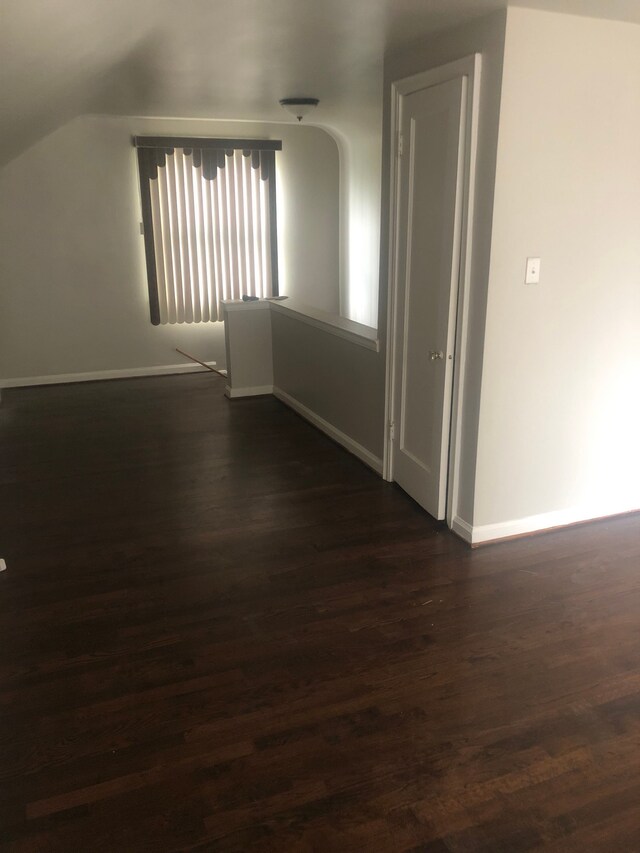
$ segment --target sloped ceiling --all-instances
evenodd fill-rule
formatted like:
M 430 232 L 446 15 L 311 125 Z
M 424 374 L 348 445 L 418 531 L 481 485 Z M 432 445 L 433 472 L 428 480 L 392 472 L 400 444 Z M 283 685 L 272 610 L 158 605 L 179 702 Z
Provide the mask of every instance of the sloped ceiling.
M 123 63 L 144 37 L 149 28 L 148 9 L 122 0 L 53 0 L 31 0 L 27 3 L 20 0 L 0 0 L 0 123 L 2 130 L 0 141 L 0 162 L 5 162 L 24 148 L 51 130 L 78 114 L 91 109 L 100 100 L 105 83 L 114 69 Z
M 379 114 L 384 50 L 398 48 L 431 32 L 504 7 L 508 0 L 0 0 L 0 165 L 50 131 L 76 115 L 87 112 L 165 116 L 283 120 L 278 98 L 300 94 L 320 97 L 317 123 L 338 126 L 346 115 L 353 122 Z M 520 5 L 640 21 L 640 0 L 515 0 Z
M 503 0 L 27 0 L 0 0 L 0 124 L 0 162 L 4 162 L 62 123 L 84 111 L 163 116 L 282 120 L 284 116 L 277 99 L 301 93 L 321 98 L 322 118 L 331 123 L 334 113 L 379 108 L 382 61 L 385 48 L 396 47 L 431 31 L 497 9 Z

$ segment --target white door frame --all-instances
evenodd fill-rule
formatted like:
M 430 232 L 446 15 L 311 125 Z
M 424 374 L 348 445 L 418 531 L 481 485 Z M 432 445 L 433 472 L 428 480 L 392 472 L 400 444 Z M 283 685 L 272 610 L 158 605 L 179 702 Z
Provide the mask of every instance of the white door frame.
M 462 189 L 462 214 L 453 383 L 446 518 L 449 528 L 457 515 L 460 469 L 461 438 L 464 404 L 464 380 L 466 364 L 473 232 L 473 220 L 481 74 L 481 55 L 477 53 L 464 58 L 391 83 L 391 134 L 390 215 L 387 314 L 387 351 L 383 477 L 389 481 L 393 481 L 393 465 L 390 431 L 395 399 L 396 317 L 398 282 L 398 261 L 400 186 L 400 162 L 399 153 L 400 109 L 403 97 L 417 91 L 460 77 L 466 78 L 467 95 L 464 121 L 464 159 Z

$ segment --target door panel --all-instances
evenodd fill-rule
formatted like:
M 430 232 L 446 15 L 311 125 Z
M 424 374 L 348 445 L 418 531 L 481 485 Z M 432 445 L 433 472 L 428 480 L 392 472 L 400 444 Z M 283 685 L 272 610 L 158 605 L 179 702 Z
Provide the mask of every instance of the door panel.
M 431 514 L 440 519 L 445 518 L 447 474 L 459 258 L 461 176 L 462 172 L 461 127 L 465 89 L 462 77 L 404 96 L 401 108 L 401 130 L 404 148 L 400 166 L 395 351 L 394 438 L 392 444 L 394 479 Z

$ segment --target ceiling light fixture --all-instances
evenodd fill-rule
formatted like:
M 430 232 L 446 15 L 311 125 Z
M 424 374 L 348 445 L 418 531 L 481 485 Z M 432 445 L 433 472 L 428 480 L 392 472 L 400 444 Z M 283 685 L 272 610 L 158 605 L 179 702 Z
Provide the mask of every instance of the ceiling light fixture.
M 291 114 L 296 117 L 299 122 L 317 106 L 319 102 L 319 98 L 303 97 L 294 97 L 292 98 L 284 98 L 279 101 L 280 105 Z

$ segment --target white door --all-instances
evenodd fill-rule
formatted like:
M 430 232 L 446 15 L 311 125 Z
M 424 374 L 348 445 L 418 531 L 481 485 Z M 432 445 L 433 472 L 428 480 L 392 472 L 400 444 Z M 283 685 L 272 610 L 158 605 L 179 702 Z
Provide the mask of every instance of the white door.
M 454 361 L 457 297 L 458 289 L 463 181 L 465 78 L 458 77 L 402 97 L 400 109 L 400 132 L 396 291 L 394 350 L 393 438 L 391 444 L 393 479 L 436 519 L 445 519 Z

